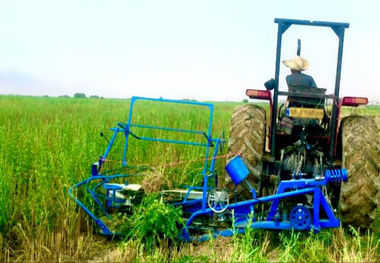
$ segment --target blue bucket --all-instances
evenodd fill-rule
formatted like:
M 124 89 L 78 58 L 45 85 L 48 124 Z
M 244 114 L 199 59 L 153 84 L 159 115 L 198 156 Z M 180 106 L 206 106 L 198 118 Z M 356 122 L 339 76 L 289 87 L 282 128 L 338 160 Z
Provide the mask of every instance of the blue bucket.
M 249 174 L 249 171 L 243 161 L 240 156 L 234 156 L 236 157 L 232 158 L 226 166 L 225 168 L 227 172 L 230 176 L 234 184 L 237 185 L 245 179 L 246 179 Z

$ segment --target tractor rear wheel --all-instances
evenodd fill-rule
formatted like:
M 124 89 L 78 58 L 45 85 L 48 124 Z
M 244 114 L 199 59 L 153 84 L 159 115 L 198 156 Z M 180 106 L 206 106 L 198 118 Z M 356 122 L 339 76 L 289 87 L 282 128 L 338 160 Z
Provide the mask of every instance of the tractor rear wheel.
M 261 107 L 251 104 L 247 104 L 236 107 L 234 110 L 231 120 L 230 132 L 228 144 L 228 161 L 237 154 L 240 154 L 244 161 L 250 173 L 248 177 L 248 180 L 251 186 L 255 188 L 258 193 L 259 190 L 261 177 L 262 161 L 262 156 L 264 152 L 266 133 L 266 111 Z M 237 188 L 237 194 L 239 198 L 253 198 L 248 188 L 242 183 Z M 226 187 L 231 193 L 234 189 L 234 185 L 230 177 L 226 174 Z
M 369 229 L 373 228 L 377 209 L 380 205 L 380 145 L 379 130 L 374 120 L 368 117 L 358 116 L 348 116 L 342 120 L 341 125 L 342 153 L 342 166 L 348 170 L 348 182 L 342 183 L 340 192 L 339 209 L 341 218 L 343 224 L 349 224 L 358 227 Z

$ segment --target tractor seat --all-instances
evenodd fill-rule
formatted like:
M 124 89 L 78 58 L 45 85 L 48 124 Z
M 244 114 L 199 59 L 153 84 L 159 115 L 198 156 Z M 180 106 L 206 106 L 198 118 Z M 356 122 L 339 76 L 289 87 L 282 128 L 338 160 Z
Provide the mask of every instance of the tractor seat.
M 325 105 L 325 98 L 323 97 L 326 93 L 326 89 L 320 88 L 308 87 L 298 86 L 294 86 L 290 85 L 289 88 L 289 93 L 293 93 L 294 95 L 290 95 L 287 100 L 288 100 L 290 108 L 291 107 L 314 108 L 318 108 L 323 109 Z

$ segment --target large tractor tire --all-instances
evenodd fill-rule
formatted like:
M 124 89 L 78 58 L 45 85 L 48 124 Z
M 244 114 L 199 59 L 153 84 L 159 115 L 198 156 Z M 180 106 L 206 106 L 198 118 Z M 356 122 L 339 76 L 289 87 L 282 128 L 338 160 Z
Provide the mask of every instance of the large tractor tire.
M 246 104 L 236 107 L 234 110 L 231 121 L 230 132 L 228 144 L 228 158 L 227 162 L 236 155 L 239 154 L 243 159 L 250 173 L 248 177 L 248 180 L 251 185 L 258 192 L 260 185 L 262 162 L 262 156 L 264 152 L 266 133 L 266 111 L 261 107 L 251 104 Z M 247 186 L 242 183 L 236 188 L 239 199 L 244 198 L 244 199 L 253 198 Z M 226 187 L 231 193 L 234 189 L 234 185 L 230 177 L 226 174 Z
M 340 215 L 343 224 L 347 224 L 366 229 L 373 229 L 376 216 L 376 211 L 380 204 L 380 145 L 379 130 L 374 120 L 368 117 L 358 116 L 348 116 L 342 120 L 341 125 L 342 153 L 342 159 L 343 167 L 347 169 L 348 173 L 348 182 L 341 184 L 339 207 Z

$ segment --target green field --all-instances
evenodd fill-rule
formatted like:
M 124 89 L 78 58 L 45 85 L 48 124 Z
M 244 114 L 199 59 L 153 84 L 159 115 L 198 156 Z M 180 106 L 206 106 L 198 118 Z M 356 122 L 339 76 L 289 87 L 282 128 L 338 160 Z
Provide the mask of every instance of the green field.
M 111 133 L 108 128 L 115 126 L 117 121 L 126 122 L 129 108 L 129 100 L 113 99 L 89 99 L 0 96 L 0 243 L 2 247 L 0 257 L 0 261 L 74 261 L 91 259 L 117 261 L 175 261 L 179 262 L 196 261 L 300 261 L 304 262 L 317 261 L 379 261 L 378 233 L 359 233 L 357 229 L 348 228 L 323 231 L 317 236 L 307 233 L 277 233 L 269 231 L 247 231 L 245 235 L 228 238 L 222 238 L 199 244 L 177 244 L 161 240 L 154 249 L 145 249 L 144 244 L 134 240 L 127 240 L 122 242 L 108 241 L 96 234 L 95 229 L 90 219 L 78 207 L 68 194 L 69 187 L 90 175 L 90 165 L 105 151 L 106 141 L 98 135 L 102 131 L 110 138 Z M 146 164 L 166 175 L 175 187 L 185 184 L 200 184 L 202 180 L 201 173 L 203 152 L 194 147 L 171 145 L 160 143 L 140 143 L 132 142 L 129 154 L 131 164 Z M 179 108 L 177 106 L 141 103 L 136 109 L 136 121 L 147 124 L 157 124 L 170 127 L 207 130 L 207 110 L 195 110 L 186 106 Z M 232 110 L 240 103 L 218 102 L 215 106 L 213 129 L 213 136 L 217 137 L 225 130 L 227 138 Z M 380 106 L 369 106 L 358 111 L 362 114 L 376 116 L 379 124 Z M 120 162 L 121 144 L 117 144 L 115 150 L 110 157 L 116 164 Z M 224 159 L 219 159 L 217 165 L 219 174 L 223 175 Z M 171 168 L 164 164 L 179 162 L 177 166 Z M 174 139 L 180 135 L 167 135 Z M 347 109 L 344 114 L 352 114 Z

